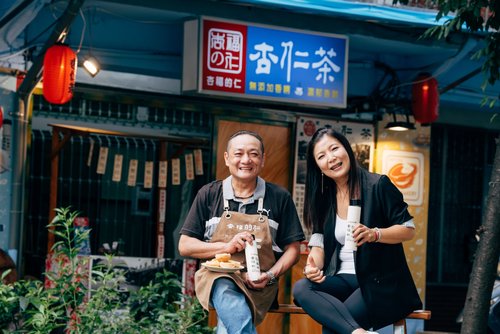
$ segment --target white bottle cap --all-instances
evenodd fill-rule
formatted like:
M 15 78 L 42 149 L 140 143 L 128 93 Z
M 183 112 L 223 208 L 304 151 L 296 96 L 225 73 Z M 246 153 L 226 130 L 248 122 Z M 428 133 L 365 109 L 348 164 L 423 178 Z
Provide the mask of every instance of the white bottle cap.
M 352 222 L 359 223 L 360 221 L 361 211 L 361 207 L 359 206 L 355 206 L 351 205 L 348 207 L 347 216 L 347 221 Z

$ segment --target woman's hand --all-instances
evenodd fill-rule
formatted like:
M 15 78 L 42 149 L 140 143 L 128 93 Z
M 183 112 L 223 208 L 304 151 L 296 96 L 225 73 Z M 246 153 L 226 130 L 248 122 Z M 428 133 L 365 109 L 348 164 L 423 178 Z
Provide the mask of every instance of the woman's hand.
M 359 225 L 354 229 L 353 234 L 354 240 L 356 241 L 358 246 L 359 246 L 366 242 L 375 242 L 387 244 L 396 244 L 413 239 L 416 233 L 414 226 L 397 225 L 393 225 L 389 227 L 385 228 L 373 228 L 371 229 L 363 225 Z
M 313 257 L 308 257 L 308 262 L 304 268 L 303 272 L 305 277 L 311 281 L 317 283 L 321 283 L 327 278 L 324 275 L 323 271 L 318 268 L 315 262 Z
M 248 242 L 247 241 L 251 244 L 253 243 L 253 239 L 252 235 L 248 232 L 243 232 L 236 234 L 226 245 L 224 251 L 231 254 L 239 252 L 245 249 L 245 242 Z
M 366 226 L 361 224 L 357 224 L 354 229 L 353 232 L 353 238 L 356 243 L 358 247 L 364 244 L 365 243 L 369 243 L 377 241 L 377 237 L 376 233 L 374 229 L 371 229 Z

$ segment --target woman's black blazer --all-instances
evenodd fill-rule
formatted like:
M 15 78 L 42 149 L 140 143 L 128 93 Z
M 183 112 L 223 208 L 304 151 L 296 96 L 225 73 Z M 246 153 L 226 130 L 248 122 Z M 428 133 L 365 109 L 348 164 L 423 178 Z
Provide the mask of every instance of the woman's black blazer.
M 368 243 L 359 247 L 355 254 L 355 263 L 356 273 L 363 297 L 368 307 L 370 319 L 375 330 L 393 323 L 405 317 L 414 310 L 422 308 L 422 304 L 406 261 L 402 243 L 396 244 Z M 377 227 L 384 228 L 397 224 L 402 224 L 412 218 L 408 211 L 401 192 L 395 187 L 387 176 L 368 172 L 360 167 L 361 199 L 361 224 L 371 228 Z M 325 224 L 324 239 L 326 272 L 337 272 L 340 246 L 334 236 L 336 214 L 331 208 L 327 222 L 332 220 L 334 224 Z

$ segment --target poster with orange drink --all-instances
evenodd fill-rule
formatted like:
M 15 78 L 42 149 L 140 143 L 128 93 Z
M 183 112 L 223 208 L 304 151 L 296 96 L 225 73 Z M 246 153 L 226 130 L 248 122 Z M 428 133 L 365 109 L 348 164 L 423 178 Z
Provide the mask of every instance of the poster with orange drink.
M 394 185 L 400 190 L 404 197 L 405 202 L 410 205 L 420 206 L 423 202 L 424 176 L 424 155 L 420 152 L 414 152 L 390 150 L 384 150 L 382 154 L 382 174 L 386 174 L 391 180 Z

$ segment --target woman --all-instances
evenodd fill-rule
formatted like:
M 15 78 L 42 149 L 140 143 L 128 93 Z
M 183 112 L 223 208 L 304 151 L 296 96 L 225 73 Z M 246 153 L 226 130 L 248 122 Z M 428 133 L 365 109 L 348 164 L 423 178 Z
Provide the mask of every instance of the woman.
M 405 259 L 402 242 L 413 238 L 415 233 L 413 218 L 408 211 L 402 195 L 387 176 L 368 172 L 357 165 L 352 148 L 345 137 L 331 128 L 321 128 L 316 131 L 308 145 L 306 187 L 304 214 L 305 225 L 313 231 L 309 244 L 311 248 L 304 271 L 305 278 L 295 284 L 293 294 L 296 302 L 313 318 L 323 326 L 323 333 L 358 334 L 369 333 L 368 328 L 378 329 L 401 319 L 422 305 Z M 351 200 L 359 200 L 361 204 L 361 222 L 353 230 L 353 237 L 357 245 L 357 251 L 348 250 L 344 245 L 345 240 L 347 211 Z

